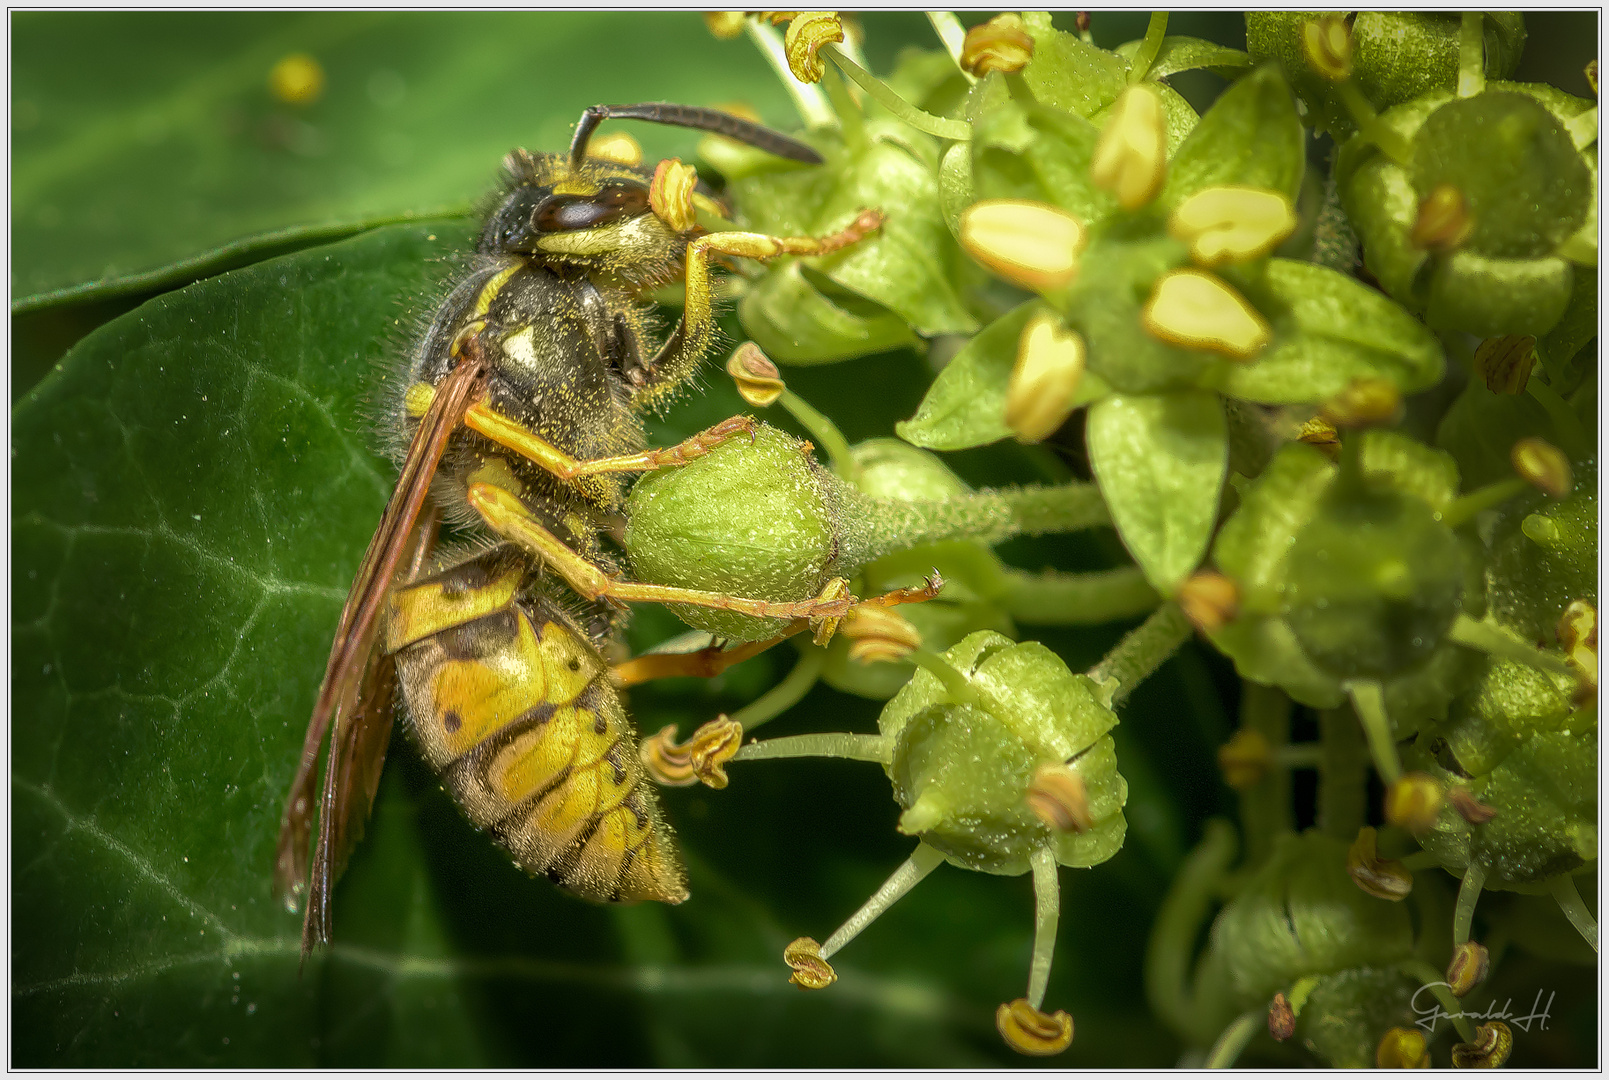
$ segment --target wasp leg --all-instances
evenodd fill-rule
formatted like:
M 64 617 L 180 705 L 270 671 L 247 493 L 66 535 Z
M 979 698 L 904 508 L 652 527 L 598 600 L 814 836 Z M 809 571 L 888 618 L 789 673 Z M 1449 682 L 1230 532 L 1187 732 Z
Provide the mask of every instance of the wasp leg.
M 602 473 L 643 472 L 682 465 L 702 456 L 729 439 L 741 434 L 753 435 L 755 420 L 747 416 L 731 417 L 671 447 L 647 450 L 636 454 L 588 460 L 578 460 L 514 420 L 501 414 L 483 401 L 470 407 L 464 418 L 465 426 L 540 466 L 557 477 L 567 481 Z M 407 405 L 411 414 L 421 415 L 433 401 L 434 391 L 428 383 L 417 383 L 408 391 Z
M 613 578 L 575 552 L 539 523 L 513 493 L 489 483 L 470 484 L 467 501 L 494 531 L 533 552 L 562 577 L 581 596 L 589 601 L 607 597 L 619 601 L 678 603 L 728 610 L 761 618 L 810 619 L 840 619 L 854 601 L 840 579 L 833 579 L 819 597 L 793 602 L 777 602 L 748 599 L 700 590 L 625 581 Z
M 688 243 L 685 258 L 685 305 L 683 315 L 674 332 L 647 365 L 651 380 L 668 388 L 678 384 L 691 375 L 706 353 L 714 326 L 713 287 L 709 266 L 713 257 L 732 256 L 764 260 L 786 255 L 821 256 L 858 242 L 881 226 L 884 218 L 878 210 L 863 210 L 854 222 L 845 229 L 825 237 L 776 237 L 764 234 L 733 231 L 706 234 Z
M 617 685 L 628 686 L 669 677 L 715 677 L 729 667 L 753 657 L 809 628 L 810 620 L 801 618 L 775 637 L 727 649 L 715 645 L 685 653 L 650 653 L 614 666 L 613 677 Z M 936 572 L 923 585 L 896 590 L 852 604 L 851 609 L 864 607 L 883 608 L 928 600 L 937 596 L 944 583 Z

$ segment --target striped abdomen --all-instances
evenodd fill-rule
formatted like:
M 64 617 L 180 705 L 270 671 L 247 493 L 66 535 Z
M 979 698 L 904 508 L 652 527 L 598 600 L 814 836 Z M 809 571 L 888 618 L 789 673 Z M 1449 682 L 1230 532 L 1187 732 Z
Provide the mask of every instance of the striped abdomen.
M 654 900 L 676 903 L 686 898 L 684 873 L 669 830 L 661 820 L 656 793 L 640 762 L 635 734 L 601 654 L 554 602 L 528 589 L 534 577 L 523 556 L 505 547 L 394 591 L 389 609 L 385 648 L 395 656 L 399 684 L 419 746 L 473 823 L 489 831 L 529 873 L 544 873 L 570 892 L 594 901 Z

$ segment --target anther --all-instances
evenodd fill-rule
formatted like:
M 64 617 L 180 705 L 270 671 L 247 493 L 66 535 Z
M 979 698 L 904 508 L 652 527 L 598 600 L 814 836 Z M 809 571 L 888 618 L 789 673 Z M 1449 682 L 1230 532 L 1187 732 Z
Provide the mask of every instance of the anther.
M 1217 756 L 1219 767 L 1227 785 L 1237 791 L 1245 791 L 1255 786 L 1266 776 L 1274 761 L 1273 750 L 1267 738 L 1255 729 L 1242 728 L 1225 744 L 1218 749 Z
M 1171 344 L 1214 352 L 1236 360 L 1250 359 L 1271 341 L 1272 330 L 1262 316 L 1237 292 L 1215 276 L 1197 270 L 1176 270 L 1162 276 L 1142 310 L 1142 325 L 1153 336 Z
M 1142 84 L 1128 87 L 1113 104 L 1092 156 L 1091 175 L 1097 186 L 1114 194 L 1123 209 L 1133 210 L 1151 201 L 1161 189 L 1166 173 L 1166 149 L 1165 122 L 1161 97 L 1155 92 Z
M 1007 280 L 1031 290 L 1046 291 L 1067 287 L 1077 276 L 1079 256 L 1088 241 L 1086 231 L 1078 219 L 1063 209 L 1045 203 L 1017 200 L 985 200 L 968 207 L 961 215 L 959 226 L 961 246 L 979 263 Z
M 1048 1056 L 1058 1054 L 1066 1050 L 1072 1041 L 1074 1028 L 1071 1016 L 1063 1010 L 1048 1014 L 1032 1006 L 1026 998 L 1019 998 L 1009 1003 L 1000 1005 L 996 1013 L 996 1026 L 1007 1045 L 1022 1054 L 1034 1056 Z
M 1086 347 L 1081 336 L 1066 327 L 1057 315 L 1039 311 L 1029 319 L 1019 339 L 1017 358 L 1008 385 L 1004 420 L 1022 442 L 1039 442 L 1056 431 L 1072 412 L 1074 396 L 1084 374 Z
M 791 71 L 801 83 L 817 83 L 823 76 L 826 68 L 818 55 L 819 48 L 827 43 L 844 41 L 844 30 L 840 19 L 835 12 L 797 12 L 790 22 L 784 39 L 784 52 Z
M 1402 404 L 1400 391 L 1389 380 L 1366 376 L 1353 379 L 1341 392 L 1323 403 L 1320 414 L 1336 428 L 1351 428 L 1390 424 L 1400 415 Z
M 1323 78 L 1331 82 L 1342 82 L 1350 77 L 1353 49 L 1351 30 L 1342 17 L 1327 17 L 1306 22 L 1301 29 L 1301 45 L 1303 54 L 1310 67 Z
M 1449 183 L 1440 183 L 1420 203 L 1410 234 L 1410 242 L 1419 249 L 1440 252 L 1451 251 L 1461 246 L 1471 235 L 1474 226 L 1464 194 L 1455 186 Z
M 1430 1067 L 1430 1057 L 1423 1032 L 1416 1028 L 1393 1027 L 1386 1032 L 1377 1046 L 1376 1065 L 1382 1069 L 1414 1069 Z
M 1562 451 L 1538 437 L 1526 437 L 1517 441 L 1511 451 L 1511 461 L 1516 472 L 1522 478 L 1551 497 L 1561 499 L 1569 495 L 1574 483 L 1569 461 Z
M 833 968 L 822 955 L 820 944 L 810 937 L 801 937 L 790 943 L 784 951 L 783 959 L 793 971 L 789 981 L 803 989 L 816 990 L 823 989 L 835 982 L 837 977 Z
M 1381 859 L 1378 854 L 1376 830 L 1371 827 L 1363 827 L 1347 852 L 1346 867 L 1355 884 L 1364 892 L 1381 899 L 1398 902 L 1408 896 L 1413 886 L 1412 875 L 1401 861 Z
M 1456 1068 L 1497 1068 L 1505 1064 L 1512 1050 L 1512 1032 L 1506 1024 L 1497 1019 L 1477 1026 L 1475 1042 L 1469 1043 L 1457 1043 L 1452 1048 L 1452 1059 Z
M 649 200 L 652 210 L 669 228 L 678 233 L 690 232 L 696 226 L 696 212 L 693 201 L 693 194 L 698 180 L 696 169 L 673 157 L 659 162 L 650 185 Z
M 1385 821 L 1414 833 L 1426 832 L 1436 824 L 1444 800 L 1443 786 L 1433 777 L 1423 772 L 1409 772 L 1401 775 L 1387 790 L 1384 802 Z
M 1275 1041 L 1284 1042 L 1291 1038 L 1295 1031 L 1296 1015 L 1286 995 L 1282 992 L 1276 992 L 1267 1012 L 1267 1023 L 1269 1034 Z
M 1034 55 L 1035 41 L 1024 29 L 1020 16 L 1006 12 L 970 29 L 965 36 L 958 62 L 962 69 L 980 78 L 994 71 L 1009 73 L 1018 72 L 1027 65 Z
M 1049 827 L 1061 833 L 1082 833 L 1092 829 L 1095 823 L 1090 811 L 1086 786 L 1081 776 L 1066 763 L 1051 762 L 1039 765 L 1030 783 L 1025 796 L 1030 810 Z
M 1474 941 L 1466 941 L 1456 945 L 1446 971 L 1446 980 L 1450 991 L 1455 997 L 1463 998 L 1486 978 L 1489 968 L 1489 952 L 1485 947 Z
M 726 371 L 733 379 L 740 395 L 745 402 L 757 408 L 765 408 L 774 403 L 784 393 L 785 385 L 776 366 L 754 342 L 744 342 L 731 355 L 726 366 Z
M 1295 229 L 1297 219 L 1290 201 L 1279 192 L 1250 187 L 1224 186 L 1203 189 L 1184 201 L 1169 218 L 1168 228 L 1171 235 L 1189 245 L 1194 262 L 1206 267 L 1258 258 L 1269 253 Z

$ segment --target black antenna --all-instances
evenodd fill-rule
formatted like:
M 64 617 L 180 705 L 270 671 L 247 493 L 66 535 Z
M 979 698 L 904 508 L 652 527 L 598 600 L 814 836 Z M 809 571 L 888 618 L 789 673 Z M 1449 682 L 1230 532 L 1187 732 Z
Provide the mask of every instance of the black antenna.
M 597 105 L 586 109 L 576 127 L 570 150 L 571 168 L 579 168 L 585 156 L 590 136 L 604 119 L 634 119 L 707 131 L 729 137 L 774 155 L 808 164 L 822 164 L 824 159 L 810 146 L 768 128 L 717 110 L 666 103 L 644 103 L 629 105 Z

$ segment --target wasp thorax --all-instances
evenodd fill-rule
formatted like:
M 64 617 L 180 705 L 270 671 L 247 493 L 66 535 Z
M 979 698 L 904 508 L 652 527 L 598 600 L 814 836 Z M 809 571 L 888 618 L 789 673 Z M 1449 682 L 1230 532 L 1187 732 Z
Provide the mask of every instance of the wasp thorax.
M 1292 629 L 1313 663 L 1341 678 L 1386 678 L 1422 664 L 1442 641 L 1461 609 L 1464 580 L 1463 554 L 1459 541 L 1424 501 L 1403 493 L 1347 490 L 1339 484 L 1320 505 L 1314 517 L 1296 536 L 1289 555 L 1290 578 L 1286 593 L 1286 614 Z
M 838 555 L 837 482 L 816 463 L 805 444 L 769 426 L 759 424 L 750 438 L 733 438 L 684 467 L 649 475 L 637 483 L 627 501 L 626 548 L 637 580 L 776 601 L 801 601 L 816 595 L 832 575 Z M 758 640 L 776 634 L 784 624 L 782 620 L 759 619 L 724 611 L 675 605 L 673 609 L 689 624 L 736 641 Z
M 899 825 L 969 870 L 1015 875 L 1028 871 L 1033 850 L 1049 847 L 1061 865 L 1087 867 L 1108 859 L 1121 847 L 1127 826 L 1122 811 L 1128 788 L 1117 767 L 1111 731 L 1118 717 L 1103 704 L 1098 687 L 1086 676 L 1073 674 L 1056 654 L 1036 642 L 1016 643 L 990 630 L 971 634 L 943 655 L 956 677 L 952 686 L 924 668 L 891 700 L 878 721 L 882 733 L 895 741 L 889 770 L 897 800 L 905 809 Z M 1043 811 L 1070 789 L 1078 791 L 1077 805 L 1065 808 L 1077 827 L 1057 828 Z M 1047 785 L 1041 769 L 1053 765 L 1058 783 Z

